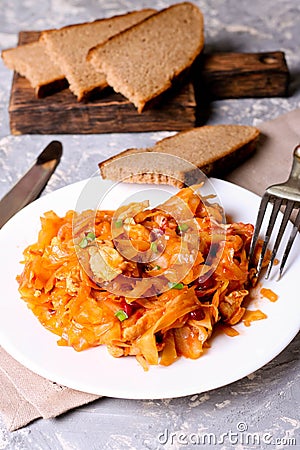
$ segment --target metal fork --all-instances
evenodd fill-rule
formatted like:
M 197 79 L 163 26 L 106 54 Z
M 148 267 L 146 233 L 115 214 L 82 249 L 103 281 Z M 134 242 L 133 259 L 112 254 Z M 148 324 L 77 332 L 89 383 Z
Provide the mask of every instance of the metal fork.
M 293 226 L 282 259 L 279 271 L 279 280 L 282 275 L 283 270 L 297 233 L 300 229 L 300 144 L 298 144 L 293 153 L 293 162 L 290 174 L 288 180 L 281 184 L 271 186 L 267 188 L 262 198 L 256 222 L 253 236 L 250 248 L 249 256 L 250 266 L 253 261 L 254 253 L 265 214 L 268 204 L 273 204 L 271 215 L 269 221 L 263 242 L 262 248 L 256 270 L 257 270 L 256 276 L 258 277 L 261 271 L 269 242 L 279 210 L 282 210 L 283 214 L 279 230 L 271 254 L 270 260 L 267 268 L 266 279 L 269 277 L 276 255 L 289 220 L 292 214 L 296 214 Z

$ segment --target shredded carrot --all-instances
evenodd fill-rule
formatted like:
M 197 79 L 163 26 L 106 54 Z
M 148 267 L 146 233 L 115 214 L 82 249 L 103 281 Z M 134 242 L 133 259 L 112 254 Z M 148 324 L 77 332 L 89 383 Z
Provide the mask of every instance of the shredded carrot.
M 223 324 L 219 324 L 218 329 L 223 332 L 227 335 L 231 337 L 234 337 L 239 335 L 239 333 L 236 329 L 231 326 L 230 326 Z
M 197 187 L 183 189 L 158 208 L 148 209 L 148 202 L 132 203 L 115 211 L 98 211 L 90 210 L 82 212 L 68 211 L 63 218 L 52 211 L 46 212 L 41 219 L 41 226 L 36 243 L 28 246 L 24 251 L 24 270 L 17 278 L 20 295 L 44 327 L 59 336 L 58 346 L 71 346 L 78 351 L 105 344 L 109 352 L 116 357 L 134 355 L 146 371 L 150 364 L 170 365 L 181 356 L 194 359 L 201 356 L 217 323 L 225 323 L 227 334 L 236 335 L 235 330 L 231 326 L 243 320 L 246 325 L 254 319 L 254 313 L 245 312 L 244 301 L 248 297 L 251 271 L 248 266 L 248 254 L 254 226 L 250 224 L 239 223 L 223 224 L 221 207 L 198 194 Z M 256 319 L 263 318 L 261 313 Z
M 250 326 L 253 321 L 255 321 L 265 319 L 267 318 L 267 315 L 261 311 L 259 310 L 251 311 L 253 310 L 246 310 L 244 315 L 243 318 L 243 322 L 245 326 Z

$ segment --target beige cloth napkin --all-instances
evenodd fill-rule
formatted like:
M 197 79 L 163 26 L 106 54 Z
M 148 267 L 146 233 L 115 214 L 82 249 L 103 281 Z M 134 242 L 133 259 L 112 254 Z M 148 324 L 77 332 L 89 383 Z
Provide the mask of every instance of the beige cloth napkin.
M 99 398 L 99 396 L 93 395 L 70 389 L 50 381 L 32 372 L 17 362 L 0 347 L 0 412 L 8 429 L 12 431 L 22 427 L 34 420 L 41 417 L 48 418 L 54 417 L 78 406 L 83 405 Z
M 273 184 L 283 182 L 288 178 L 291 169 L 293 157 L 293 150 L 300 142 L 300 109 L 296 109 L 273 120 L 256 125 L 261 130 L 261 134 L 257 149 L 253 156 L 248 159 L 236 169 L 227 175 L 226 179 L 231 182 L 239 185 L 261 196 L 267 187 Z
M 33 373 L 18 363 L 0 347 L 0 411 L 8 429 L 12 431 L 22 427 L 39 417 L 48 418 L 57 416 L 71 409 L 97 399 L 98 396 L 76 391 L 49 381 Z M 262 138 L 254 155 L 235 170 L 226 179 L 261 195 L 268 185 L 287 180 L 292 162 L 292 153 L 294 148 L 300 141 L 300 108 L 272 121 L 257 125 L 262 133 Z

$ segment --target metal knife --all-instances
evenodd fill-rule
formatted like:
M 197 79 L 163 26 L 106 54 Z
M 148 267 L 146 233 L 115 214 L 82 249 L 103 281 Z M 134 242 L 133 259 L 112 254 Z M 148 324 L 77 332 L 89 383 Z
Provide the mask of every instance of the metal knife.
M 42 152 L 38 157 L 35 163 L 15 185 L 2 199 L 0 202 L 0 228 L 16 213 L 34 200 L 38 198 L 60 161 L 62 154 L 62 144 L 58 141 L 52 141 Z

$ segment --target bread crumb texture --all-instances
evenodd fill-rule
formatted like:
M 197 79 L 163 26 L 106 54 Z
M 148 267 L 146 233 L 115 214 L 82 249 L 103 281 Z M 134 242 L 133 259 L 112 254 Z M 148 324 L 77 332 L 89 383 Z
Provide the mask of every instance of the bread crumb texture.
M 22 76 L 27 78 L 33 88 L 37 88 L 41 86 L 49 84 L 53 82 L 64 78 L 64 74 L 60 68 L 51 61 L 46 51 L 46 45 L 42 42 L 38 41 L 2 51 L 2 58 L 5 64 L 9 69 L 14 70 Z
M 112 36 L 132 26 L 156 12 L 154 9 L 145 9 L 140 11 L 135 11 L 110 18 L 97 20 L 93 22 L 67 26 L 60 29 L 47 31 L 42 34 L 42 38 L 46 45 L 47 51 L 52 61 L 59 65 L 66 77 L 70 85 L 70 89 L 78 98 L 78 100 L 82 100 L 94 89 L 102 89 L 108 86 L 105 75 L 101 72 L 95 70 L 94 68 L 86 59 L 88 51 L 97 44 L 104 42 Z

